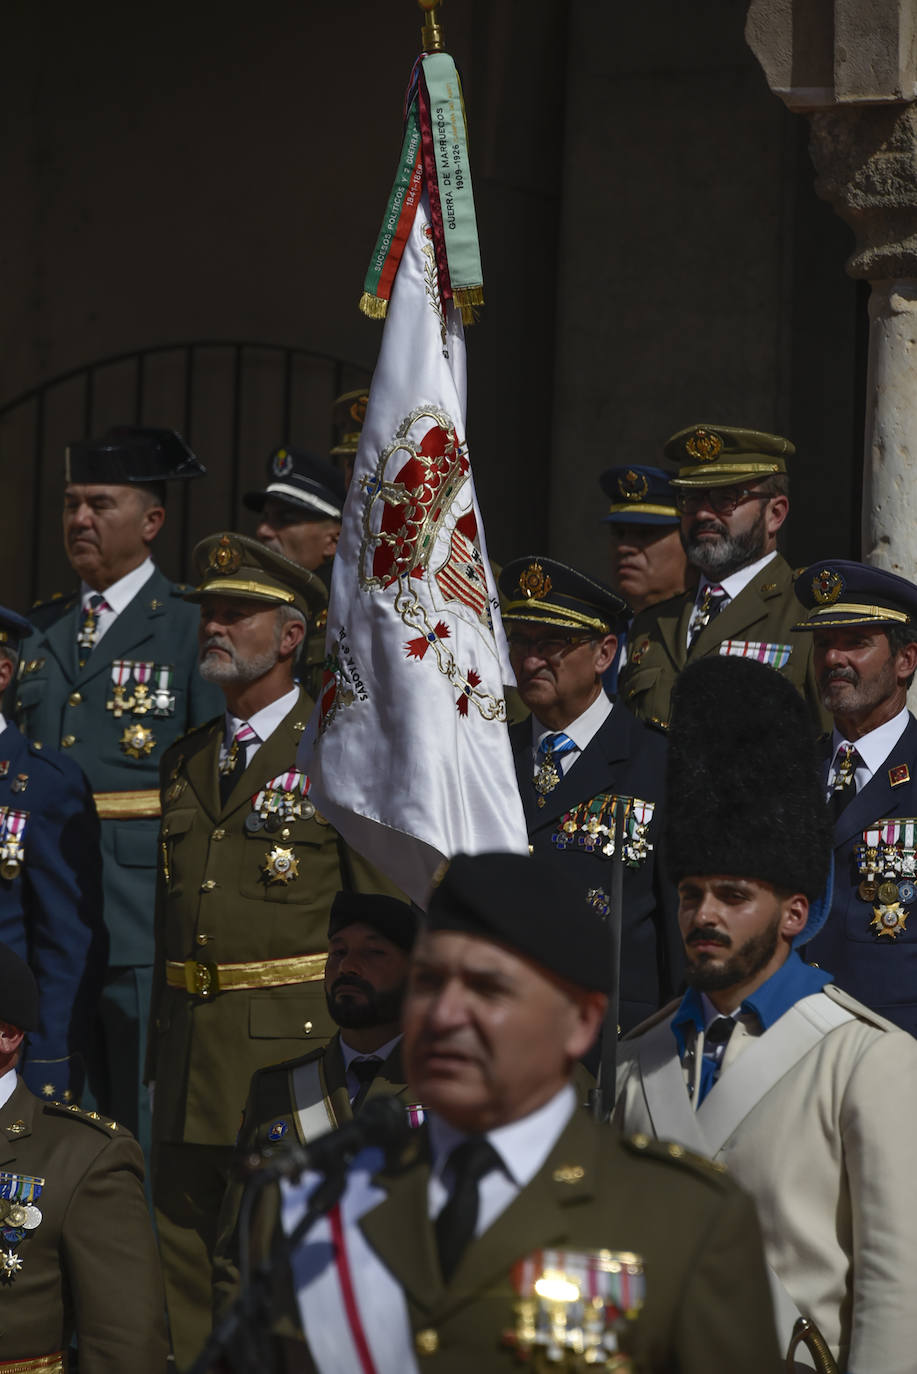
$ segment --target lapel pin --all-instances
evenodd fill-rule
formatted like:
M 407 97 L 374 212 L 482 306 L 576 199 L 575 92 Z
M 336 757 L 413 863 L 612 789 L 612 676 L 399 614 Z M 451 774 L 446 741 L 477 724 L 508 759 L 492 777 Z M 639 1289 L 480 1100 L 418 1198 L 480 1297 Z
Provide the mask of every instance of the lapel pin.
M 909 765 L 905 764 L 900 764 L 889 768 L 888 772 L 889 782 L 892 787 L 896 787 L 910 781 Z
M 552 1176 L 554 1181 L 560 1183 L 573 1184 L 580 1181 L 585 1176 L 585 1171 L 583 1167 L 579 1166 L 564 1166 L 554 1171 Z

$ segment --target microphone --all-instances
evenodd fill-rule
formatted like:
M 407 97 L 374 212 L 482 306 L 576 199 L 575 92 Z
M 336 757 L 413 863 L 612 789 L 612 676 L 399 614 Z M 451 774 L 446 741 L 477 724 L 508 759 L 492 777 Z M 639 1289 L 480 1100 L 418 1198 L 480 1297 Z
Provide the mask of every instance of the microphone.
M 388 1149 L 404 1144 L 412 1130 L 403 1104 L 396 1097 L 377 1097 L 365 1104 L 356 1117 L 339 1128 L 319 1137 L 307 1146 L 291 1145 L 275 1152 L 267 1151 L 258 1158 L 257 1172 L 275 1178 L 295 1180 L 307 1170 L 325 1174 L 345 1169 L 356 1154 L 371 1145 Z

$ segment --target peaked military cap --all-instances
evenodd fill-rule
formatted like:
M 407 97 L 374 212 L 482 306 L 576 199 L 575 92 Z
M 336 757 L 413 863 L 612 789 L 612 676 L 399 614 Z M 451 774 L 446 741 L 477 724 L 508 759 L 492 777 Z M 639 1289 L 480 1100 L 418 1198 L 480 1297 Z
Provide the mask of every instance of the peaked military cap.
M 808 923 L 797 944 L 812 938 L 827 916 L 831 893 L 827 887 L 832 860 L 832 832 L 821 779 L 815 736 L 805 702 L 790 682 L 776 670 L 747 658 L 714 655 L 685 667 L 673 690 L 669 740 L 665 839 L 668 870 L 675 883 L 686 877 L 720 874 L 759 880 L 790 891 L 804 893 L 812 903 Z
M 787 473 L 787 459 L 795 453 L 794 445 L 783 437 L 754 430 L 718 425 L 705 424 L 691 426 L 676 433 L 664 444 L 665 457 L 678 467 L 678 474 L 670 480 L 674 487 L 705 488 L 761 480 L 769 476 Z
M 262 511 L 268 497 L 274 497 L 302 510 L 303 518 L 341 518 L 346 491 L 343 474 L 333 465 L 312 453 L 289 445 L 281 445 L 270 455 L 267 465 L 267 486 L 261 491 L 246 493 L 242 500 L 248 509 L 258 512 Z
M 344 393 L 335 400 L 332 413 L 332 420 L 336 437 L 336 441 L 330 452 L 333 457 L 353 457 L 357 451 L 369 398 L 369 388 L 365 387 Z
M 797 598 L 810 613 L 805 620 L 793 626 L 795 631 L 813 631 L 821 628 L 863 625 L 911 625 L 917 634 L 917 586 L 903 578 L 883 569 L 848 560 L 829 560 L 813 564 L 797 575 L 794 585 Z
M 506 564 L 499 575 L 499 588 L 504 597 L 503 620 L 507 623 L 536 622 L 567 629 L 583 631 L 592 630 L 599 634 L 610 634 L 622 618 L 631 615 L 627 602 L 608 586 L 558 561 L 541 556 L 529 555 Z
M 39 1000 L 37 984 L 30 968 L 10 946 L 0 943 L 0 1019 L 23 1031 L 32 1031 L 38 1026 Z
M 180 434 L 171 429 L 137 426 L 118 426 L 110 428 L 103 436 L 73 442 L 67 447 L 65 458 L 65 479 L 67 483 L 88 484 L 139 484 L 200 477 L 207 472 Z
M 309 620 L 327 605 L 327 592 L 321 580 L 313 573 L 255 540 L 232 532 L 221 532 L 207 537 L 195 546 L 192 557 L 199 585 L 184 595 L 185 601 L 200 602 L 205 596 L 216 595 L 258 600 L 273 604 L 295 606 Z
M 602 473 L 600 481 L 603 491 L 612 499 L 608 514 L 604 518 L 604 523 L 676 526 L 680 521 L 670 482 L 670 475 L 656 467 L 633 465 L 611 467 Z
M 405 951 L 410 951 L 413 946 L 417 931 L 417 914 L 410 904 L 385 894 L 365 893 L 354 891 L 340 891 L 335 895 L 329 916 L 328 939 L 356 922 L 368 925 Z
M 426 929 L 462 932 L 488 939 L 507 947 L 582 988 L 608 993 L 611 983 L 611 953 L 607 925 L 589 902 L 583 882 L 565 878 L 547 858 L 501 852 L 455 856 L 429 898 Z
M 8 645 L 14 648 L 25 638 L 32 633 L 34 628 L 28 620 L 10 609 L 0 606 L 0 645 Z

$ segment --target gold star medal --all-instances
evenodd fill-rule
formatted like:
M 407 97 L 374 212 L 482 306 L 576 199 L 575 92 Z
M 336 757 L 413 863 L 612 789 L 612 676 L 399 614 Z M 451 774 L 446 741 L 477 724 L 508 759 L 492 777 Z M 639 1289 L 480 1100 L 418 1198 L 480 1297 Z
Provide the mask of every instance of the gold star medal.
M 149 755 L 155 747 L 156 742 L 151 730 L 138 722 L 127 727 L 123 732 L 120 742 L 123 752 L 132 758 L 141 758 Z
M 296 879 L 299 874 L 299 863 L 293 852 L 292 848 L 276 845 L 266 856 L 262 871 L 268 884 L 278 883 L 287 884 Z
M 12 1282 L 18 1272 L 22 1269 L 23 1263 L 22 1258 L 11 1249 L 6 1251 L 0 1251 L 0 1277 L 6 1282 Z
M 898 901 L 886 904 L 881 902 L 881 887 L 879 888 L 880 904 L 875 906 L 873 917 L 870 923 L 879 937 L 886 936 L 893 939 L 906 929 L 907 912 Z

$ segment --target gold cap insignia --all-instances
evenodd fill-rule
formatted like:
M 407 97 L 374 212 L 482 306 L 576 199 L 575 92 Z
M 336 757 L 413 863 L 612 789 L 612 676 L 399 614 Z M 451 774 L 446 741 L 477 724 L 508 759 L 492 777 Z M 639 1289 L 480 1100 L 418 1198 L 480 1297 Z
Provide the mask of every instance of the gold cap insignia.
M 540 563 L 532 561 L 519 577 L 518 592 L 525 599 L 535 599 L 540 600 L 547 596 L 551 589 L 552 585 L 551 579 L 544 571 Z
M 211 570 L 222 575 L 230 575 L 236 573 L 243 562 L 243 552 L 240 546 L 225 533 L 219 541 L 211 550 L 208 557 L 208 565 Z
M 723 449 L 723 442 L 719 435 L 714 432 L 699 428 L 686 441 L 685 446 L 687 453 L 693 458 L 702 463 L 713 462 Z
M 16 1138 L 26 1133 L 27 1129 L 25 1122 L 22 1120 L 18 1120 L 5 1129 L 9 1138 Z
M 619 492 L 622 498 L 627 501 L 640 501 L 647 495 L 649 483 L 645 475 L 639 474 L 632 470 L 628 470 L 623 476 L 619 477 L 617 483 Z
M 294 461 L 292 457 L 285 448 L 281 448 L 275 453 L 272 464 L 272 470 L 274 475 L 280 477 L 288 475 L 294 469 Z
M 825 568 L 814 577 L 812 583 L 812 593 L 816 601 L 820 604 L 830 604 L 836 602 L 844 589 L 844 580 L 840 574 L 829 568 Z

